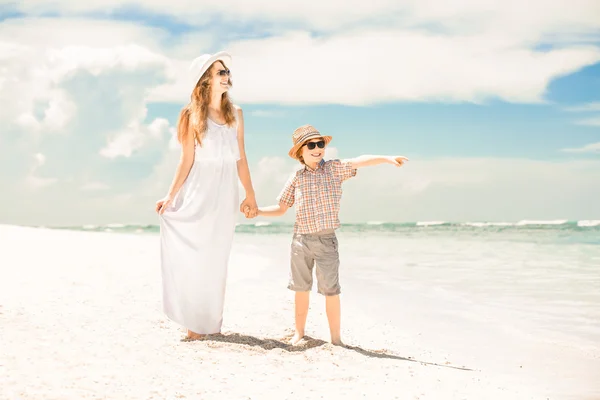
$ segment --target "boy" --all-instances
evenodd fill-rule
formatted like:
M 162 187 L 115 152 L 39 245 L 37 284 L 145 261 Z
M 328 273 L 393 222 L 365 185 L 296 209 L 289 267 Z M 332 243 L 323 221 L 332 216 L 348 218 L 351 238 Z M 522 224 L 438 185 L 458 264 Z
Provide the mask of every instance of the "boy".
M 339 263 L 338 244 L 335 231 L 340 225 L 338 217 L 342 192 L 342 182 L 355 176 L 358 168 L 386 163 L 401 167 L 408 159 L 404 157 L 380 156 L 364 156 L 344 161 L 337 160 L 323 161 L 325 148 L 333 138 L 329 136 L 322 136 L 317 129 L 309 125 L 305 125 L 295 130 L 292 137 L 293 146 L 289 152 L 290 156 L 305 166 L 292 175 L 278 197 L 278 205 L 258 209 L 258 216 L 281 216 L 296 203 L 296 218 L 291 253 L 291 269 L 288 289 L 295 291 L 295 334 L 291 341 L 292 346 L 296 344 L 304 337 L 305 326 L 309 305 L 309 294 L 312 287 L 312 270 L 316 262 L 316 272 L 318 292 L 326 297 L 326 312 L 328 319 L 332 345 L 342 345 L 340 333 L 340 306 Z

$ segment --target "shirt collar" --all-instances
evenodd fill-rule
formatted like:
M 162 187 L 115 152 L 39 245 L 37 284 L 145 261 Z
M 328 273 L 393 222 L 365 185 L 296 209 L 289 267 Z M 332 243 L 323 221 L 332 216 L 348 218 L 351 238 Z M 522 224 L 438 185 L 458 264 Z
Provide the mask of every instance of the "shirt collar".
M 321 159 L 321 160 L 317 165 L 315 170 L 313 170 L 306 165 L 304 167 L 304 172 L 316 172 L 323 168 L 322 167 L 325 163 L 324 159 Z

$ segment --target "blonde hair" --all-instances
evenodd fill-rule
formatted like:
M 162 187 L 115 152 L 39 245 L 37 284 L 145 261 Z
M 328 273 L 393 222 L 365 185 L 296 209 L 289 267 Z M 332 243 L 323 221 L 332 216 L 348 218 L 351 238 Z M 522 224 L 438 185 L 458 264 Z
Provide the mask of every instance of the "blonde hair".
M 180 144 L 191 129 L 195 140 L 201 147 L 203 136 L 207 129 L 208 109 L 210 103 L 212 90 L 211 83 L 211 77 L 216 63 L 220 62 L 227 70 L 227 66 L 219 60 L 214 62 L 200 78 L 192 92 L 190 103 L 183 107 L 180 113 L 178 123 L 178 139 Z M 221 111 L 225 119 L 226 125 L 231 126 L 235 120 L 235 110 L 227 91 L 221 96 Z M 228 85 L 232 85 L 231 79 L 228 77 Z

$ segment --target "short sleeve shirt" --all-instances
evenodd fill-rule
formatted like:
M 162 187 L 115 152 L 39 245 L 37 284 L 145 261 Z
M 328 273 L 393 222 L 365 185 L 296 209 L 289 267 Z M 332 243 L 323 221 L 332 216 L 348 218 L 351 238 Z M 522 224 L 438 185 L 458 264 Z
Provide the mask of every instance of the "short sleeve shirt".
M 357 170 L 348 162 L 337 160 L 322 161 L 315 170 L 305 167 L 294 174 L 287 182 L 277 199 L 289 207 L 296 206 L 296 219 L 294 231 L 301 234 L 314 233 L 327 229 L 335 229 L 340 226 L 339 213 L 342 194 L 342 182 L 356 175 Z

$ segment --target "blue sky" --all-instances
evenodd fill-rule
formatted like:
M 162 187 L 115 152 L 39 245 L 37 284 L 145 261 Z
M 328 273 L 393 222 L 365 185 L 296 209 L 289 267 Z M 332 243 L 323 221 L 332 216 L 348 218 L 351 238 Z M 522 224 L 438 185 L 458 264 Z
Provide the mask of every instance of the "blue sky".
M 185 73 L 190 60 L 201 54 L 228 48 L 233 54 L 234 100 L 244 108 L 248 156 L 260 203 L 271 203 L 295 164 L 286 157 L 292 130 L 306 122 L 335 137 L 328 156 L 345 158 L 363 154 L 402 154 L 412 160 L 401 172 L 381 166 L 363 173 L 347 185 L 341 217 L 348 222 L 366 221 L 570 219 L 600 219 L 600 157 L 600 21 L 592 17 L 599 7 L 591 1 L 557 2 L 553 8 L 536 1 L 525 14 L 517 2 L 496 2 L 491 11 L 476 1 L 438 3 L 434 9 L 420 2 L 384 2 L 365 8 L 357 2 L 355 12 L 310 0 L 299 9 L 271 6 L 264 13 L 237 0 L 200 4 L 192 10 L 176 0 L 166 9 L 160 2 L 113 1 L 75 6 L 68 1 L 15 3 L 0 7 L 1 93 L 0 167 L 5 171 L 0 182 L 11 194 L 0 208 L 0 223 L 63 225 L 115 223 L 155 223 L 152 205 L 168 189 L 179 154 L 171 139 L 179 110 L 189 96 Z M 377 205 L 368 213 L 364 205 Z

